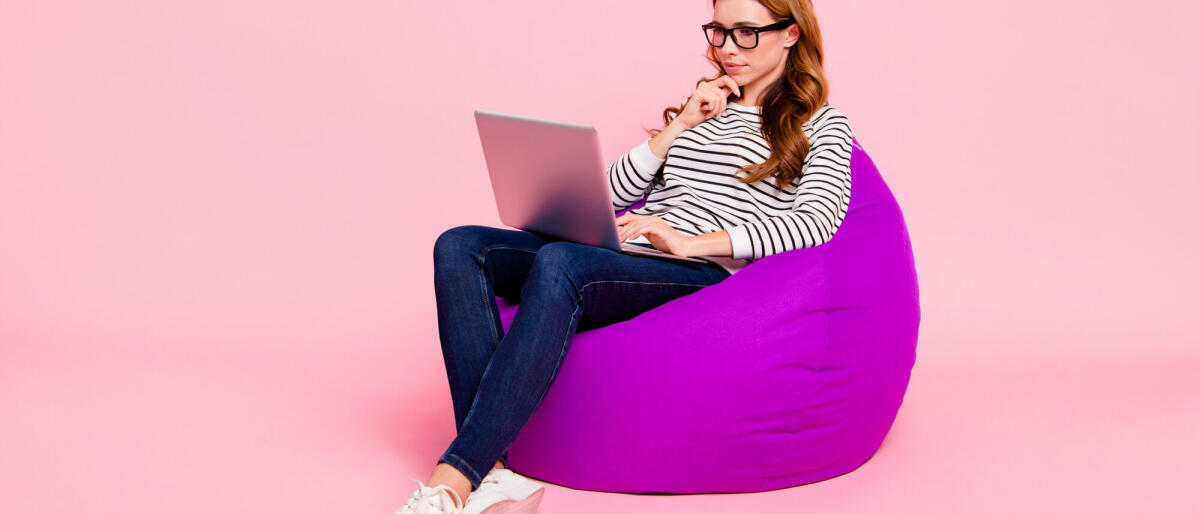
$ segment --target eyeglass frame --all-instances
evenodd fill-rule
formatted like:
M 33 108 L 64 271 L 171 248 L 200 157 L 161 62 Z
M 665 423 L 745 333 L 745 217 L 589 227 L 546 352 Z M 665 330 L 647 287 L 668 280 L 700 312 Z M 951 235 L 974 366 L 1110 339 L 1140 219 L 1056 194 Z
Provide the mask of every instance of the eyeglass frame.
M 719 48 L 723 46 L 727 39 L 732 39 L 737 47 L 744 49 L 752 49 L 757 47 L 760 41 L 759 33 L 784 29 L 797 22 L 793 19 L 789 18 L 772 24 L 758 27 L 740 26 L 730 28 L 726 28 L 711 22 L 701 26 L 707 43 L 714 47 Z M 754 34 L 754 45 L 747 47 L 738 43 L 737 39 L 732 33 L 736 30 L 752 30 Z M 721 33 L 722 37 L 721 45 L 714 44 L 708 35 L 708 28 L 715 29 Z

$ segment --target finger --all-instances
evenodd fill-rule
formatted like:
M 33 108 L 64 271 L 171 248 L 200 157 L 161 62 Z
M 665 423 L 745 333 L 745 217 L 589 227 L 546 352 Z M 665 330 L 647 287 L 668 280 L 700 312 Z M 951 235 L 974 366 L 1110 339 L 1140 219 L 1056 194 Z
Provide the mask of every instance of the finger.
M 626 227 L 626 239 L 633 239 L 641 235 L 644 231 L 644 223 L 638 223 L 634 224 L 631 224 Z
M 725 88 L 723 85 L 718 88 L 719 81 L 714 80 L 711 84 L 710 82 L 708 88 L 715 101 L 714 104 L 713 116 L 719 115 L 720 113 L 724 111 L 729 92 Z
M 654 245 L 655 240 L 659 240 L 660 244 L 665 238 L 662 229 L 649 227 L 643 231 L 643 234 L 646 238 L 652 245 L 661 250 L 665 250 L 664 248 L 660 248 L 656 245 Z
M 723 85 L 729 87 L 732 92 L 739 98 L 742 96 L 741 88 L 732 77 L 728 75 L 723 75 L 720 79 Z
M 729 95 L 732 90 L 728 87 L 727 83 L 723 80 L 724 76 L 722 78 L 714 79 L 713 81 L 707 82 L 704 85 L 707 91 L 718 97 L 724 97 Z
M 711 117 L 712 113 L 715 109 L 715 99 L 710 98 L 706 96 L 702 96 L 703 100 L 702 101 L 703 108 L 702 109 L 702 113 L 706 119 Z
M 637 226 L 634 222 L 626 225 L 619 230 L 619 234 L 623 241 L 635 237 L 633 234 L 636 230 Z

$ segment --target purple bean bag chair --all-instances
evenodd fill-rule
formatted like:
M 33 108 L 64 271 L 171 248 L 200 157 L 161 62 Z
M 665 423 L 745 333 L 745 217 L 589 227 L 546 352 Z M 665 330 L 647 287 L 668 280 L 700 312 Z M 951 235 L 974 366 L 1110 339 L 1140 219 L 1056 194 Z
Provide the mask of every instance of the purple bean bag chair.
M 634 318 L 577 333 L 549 391 L 508 452 L 510 469 L 527 476 L 577 489 L 620 492 L 704 493 L 765 491 L 820 481 L 855 470 L 876 452 L 898 413 L 914 362 L 920 313 L 913 253 L 900 208 L 869 156 L 854 142 L 851 159 L 852 191 L 847 214 L 831 241 L 816 247 L 791 250 L 762 258 L 719 283 L 661 305 Z M 497 297 L 506 331 L 518 306 Z

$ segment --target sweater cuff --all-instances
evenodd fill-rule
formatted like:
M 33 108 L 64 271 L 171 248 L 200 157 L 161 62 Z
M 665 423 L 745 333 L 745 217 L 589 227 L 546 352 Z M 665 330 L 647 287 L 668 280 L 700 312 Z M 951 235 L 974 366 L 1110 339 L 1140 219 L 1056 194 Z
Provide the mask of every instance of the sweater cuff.
M 726 230 L 730 238 L 732 245 L 732 258 L 737 259 L 747 259 L 753 257 L 753 251 L 747 227 L 744 225 L 739 225 Z
M 654 155 L 649 146 L 649 138 L 631 150 L 629 157 L 635 169 L 639 171 L 641 175 L 646 176 L 652 175 L 665 161 L 665 159 L 661 159 Z

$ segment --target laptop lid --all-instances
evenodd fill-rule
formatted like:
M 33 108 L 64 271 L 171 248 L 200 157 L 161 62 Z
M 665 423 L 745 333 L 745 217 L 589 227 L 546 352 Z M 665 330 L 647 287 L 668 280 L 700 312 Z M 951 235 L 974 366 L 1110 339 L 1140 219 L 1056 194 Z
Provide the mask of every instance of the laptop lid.
M 571 241 L 618 250 L 620 245 L 598 134 L 594 126 L 569 123 L 476 109 L 475 114 L 480 139 L 501 221 L 511 227 L 549 235 Z

